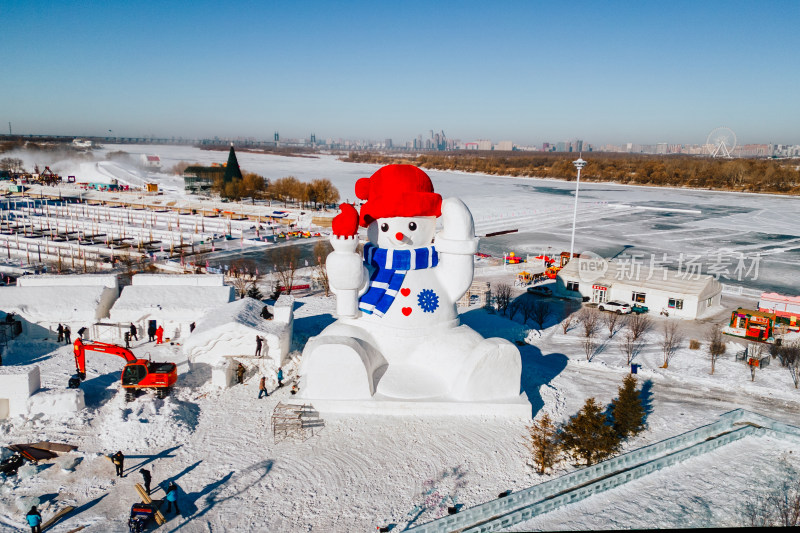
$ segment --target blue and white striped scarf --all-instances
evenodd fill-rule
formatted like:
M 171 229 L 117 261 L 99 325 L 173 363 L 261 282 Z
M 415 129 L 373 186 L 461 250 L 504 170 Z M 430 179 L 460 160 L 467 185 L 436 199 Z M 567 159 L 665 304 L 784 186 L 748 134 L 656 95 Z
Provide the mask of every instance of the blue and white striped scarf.
M 367 243 L 364 247 L 364 263 L 373 266 L 375 270 L 370 279 L 370 285 L 368 291 L 360 298 L 359 308 L 365 313 L 383 316 L 392 304 L 403 283 L 406 273 L 410 270 L 424 269 L 438 266 L 438 254 L 433 246 L 413 249 L 405 249 L 395 250 L 380 248 L 371 243 Z

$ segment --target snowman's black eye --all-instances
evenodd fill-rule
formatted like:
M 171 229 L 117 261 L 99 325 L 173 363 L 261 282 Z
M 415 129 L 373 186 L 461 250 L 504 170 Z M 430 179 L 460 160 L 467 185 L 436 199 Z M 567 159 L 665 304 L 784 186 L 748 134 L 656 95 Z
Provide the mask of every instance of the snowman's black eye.
M 417 229 L 417 225 L 414 221 L 408 223 L 409 230 L 413 231 Z
M 382 223 L 380 227 L 381 231 L 386 232 L 388 231 L 389 227 L 388 223 Z

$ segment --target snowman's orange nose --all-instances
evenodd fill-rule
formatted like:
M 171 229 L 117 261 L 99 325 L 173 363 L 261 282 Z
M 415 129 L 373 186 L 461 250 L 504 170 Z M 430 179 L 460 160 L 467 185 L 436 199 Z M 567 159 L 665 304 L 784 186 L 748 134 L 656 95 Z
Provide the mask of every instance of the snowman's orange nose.
M 395 236 L 396 240 L 401 241 L 403 240 L 405 236 L 404 235 L 402 232 L 397 232 Z

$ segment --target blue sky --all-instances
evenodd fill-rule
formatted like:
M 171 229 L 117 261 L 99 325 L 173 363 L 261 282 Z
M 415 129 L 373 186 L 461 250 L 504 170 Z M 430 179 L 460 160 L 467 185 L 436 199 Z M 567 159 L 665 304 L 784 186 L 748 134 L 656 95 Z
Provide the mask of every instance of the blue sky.
M 249 137 L 268 139 L 278 130 L 283 138 L 307 136 L 405 141 L 432 129 L 466 141 L 482 138 L 535 144 L 580 138 L 594 144 L 636 142 L 701 143 L 715 126 L 732 127 L 741 143 L 800 143 L 800 1 L 748 2 L 488 2 L 378 2 L 222 2 L 218 1 L 60 2 L 0 0 L 0 120 L 5 131 L 10 120 L 15 133 L 104 134 L 110 129 L 118 136 Z

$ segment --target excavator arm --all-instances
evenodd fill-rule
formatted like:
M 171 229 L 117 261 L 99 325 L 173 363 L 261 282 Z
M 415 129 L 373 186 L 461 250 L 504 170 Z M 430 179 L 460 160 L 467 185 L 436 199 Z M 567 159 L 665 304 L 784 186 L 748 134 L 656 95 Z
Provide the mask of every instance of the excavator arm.
M 131 351 L 125 348 L 113 344 L 96 341 L 85 344 L 79 338 L 74 341 L 74 353 L 77 372 L 81 380 L 84 380 L 86 376 L 85 363 L 85 350 L 94 351 L 116 355 L 125 359 L 126 363 L 131 363 L 136 361 L 137 359 Z

